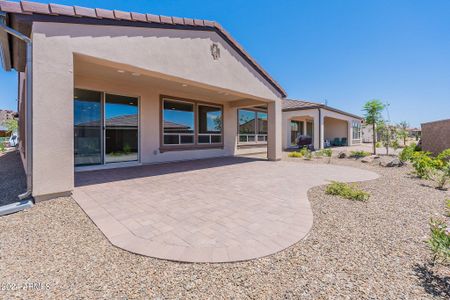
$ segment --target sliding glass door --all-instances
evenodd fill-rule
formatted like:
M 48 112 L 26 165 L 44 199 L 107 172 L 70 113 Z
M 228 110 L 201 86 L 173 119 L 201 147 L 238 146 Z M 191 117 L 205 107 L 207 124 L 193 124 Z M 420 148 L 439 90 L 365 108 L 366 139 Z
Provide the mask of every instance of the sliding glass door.
M 102 93 L 98 92 L 76 89 L 74 93 L 74 157 L 76 166 L 102 164 L 102 139 L 102 121 L 103 117 L 102 108 Z
M 138 160 L 138 99 L 134 98 L 109 94 L 105 94 L 105 163 L 131 161 Z
M 75 89 L 74 96 L 74 144 L 75 166 L 94 165 L 109 163 L 132 161 L 138 161 L 139 137 L 138 139 L 139 110 L 138 99 L 136 98 L 78 89 Z

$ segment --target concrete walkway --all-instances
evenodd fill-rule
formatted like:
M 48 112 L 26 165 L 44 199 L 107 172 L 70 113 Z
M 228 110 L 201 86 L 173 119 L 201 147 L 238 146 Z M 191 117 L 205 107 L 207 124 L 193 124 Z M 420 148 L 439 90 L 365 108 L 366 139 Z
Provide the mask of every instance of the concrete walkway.
M 348 167 L 283 161 L 275 162 L 255 159 L 235 157 L 136 167 L 77 173 L 74 198 L 113 245 L 135 253 L 163 259 L 188 262 L 229 262 L 246 260 L 266 256 L 287 248 L 306 236 L 312 226 L 313 216 L 307 196 L 308 189 L 335 180 L 350 182 L 375 179 L 378 175 L 368 171 Z

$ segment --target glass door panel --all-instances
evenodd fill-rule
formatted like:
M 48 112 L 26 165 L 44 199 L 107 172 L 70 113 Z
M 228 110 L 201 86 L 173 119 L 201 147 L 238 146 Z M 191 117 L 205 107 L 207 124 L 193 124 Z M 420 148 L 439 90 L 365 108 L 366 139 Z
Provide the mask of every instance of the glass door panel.
M 115 95 L 105 93 L 105 163 L 132 161 L 138 160 L 138 150 L 139 146 L 138 133 L 138 119 L 139 111 L 137 98 Z
M 102 99 L 102 94 L 99 92 L 76 89 L 74 91 L 74 152 L 75 164 L 76 166 L 100 164 L 102 163 Z

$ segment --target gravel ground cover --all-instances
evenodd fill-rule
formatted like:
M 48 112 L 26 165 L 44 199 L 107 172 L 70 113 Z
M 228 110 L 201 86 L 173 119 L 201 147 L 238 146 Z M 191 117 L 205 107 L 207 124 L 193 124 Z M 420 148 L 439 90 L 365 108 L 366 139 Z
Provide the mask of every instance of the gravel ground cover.
M 22 193 L 26 192 L 26 178 L 19 152 L 15 150 L 11 150 L 4 153 L 0 153 L 0 206 L 9 204 L 15 202 L 19 201 L 17 196 Z
M 368 202 L 355 202 L 325 195 L 323 186 L 310 190 L 309 195 L 314 214 L 314 226 L 307 238 L 285 250 L 265 258 L 245 262 L 224 264 L 196 264 L 169 262 L 135 255 L 111 246 L 101 233 L 71 198 L 62 198 L 38 204 L 30 210 L 0 218 L 0 273 L 1 283 L 0 298 L 20 298 L 37 299 L 41 298 L 132 299 L 154 298 L 169 299 L 227 298 L 246 299 L 276 298 L 295 299 L 446 299 L 450 296 L 450 269 L 442 266 L 431 267 L 428 263 L 430 256 L 424 240 L 428 237 L 428 223 L 430 216 L 443 213 L 445 198 L 450 196 L 448 192 L 435 190 L 426 182 L 409 175 L 411 168 L 384 168 L 349 159 L 333 159 L 332 163 L 367 168 L 380 174 L 380 178 L 370 182 L 358 183 L 359 187 L 372 193 Z M 291 159 L 300 166 L 305 163 L 321 163 L 321 160 L 305 161 L 297 159 Z M 17 289 L 27 283 L 24 289 Z M 29 283 L 38 283 L 30 287 Z

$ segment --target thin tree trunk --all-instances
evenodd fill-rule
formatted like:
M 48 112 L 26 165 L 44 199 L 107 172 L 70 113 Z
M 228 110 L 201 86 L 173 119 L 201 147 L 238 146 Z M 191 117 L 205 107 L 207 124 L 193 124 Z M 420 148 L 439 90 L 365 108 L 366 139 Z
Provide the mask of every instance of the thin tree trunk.
M 375 121 L 373 124 L 373 154 L 376 155 L 376 142 L 377 144 L 376 136 Z

